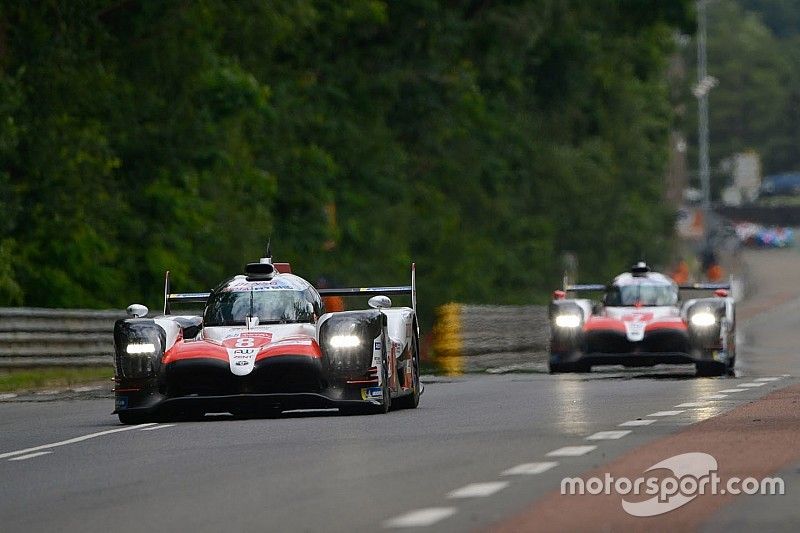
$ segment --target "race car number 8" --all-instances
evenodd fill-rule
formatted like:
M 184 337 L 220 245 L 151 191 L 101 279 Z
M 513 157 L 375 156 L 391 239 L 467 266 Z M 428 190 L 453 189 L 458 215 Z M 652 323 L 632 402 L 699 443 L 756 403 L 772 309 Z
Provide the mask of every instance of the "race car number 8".
M 238 338 L 235 344 L 236 349 L 237 348 L 250 348 L 254 346 L 255 339 L 251 338 Z

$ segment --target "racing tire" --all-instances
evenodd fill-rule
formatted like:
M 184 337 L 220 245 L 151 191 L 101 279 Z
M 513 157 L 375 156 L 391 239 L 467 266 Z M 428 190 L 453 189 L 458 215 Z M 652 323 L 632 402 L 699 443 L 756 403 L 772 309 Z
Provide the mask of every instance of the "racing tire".
M 729 368 L 727 364 L 716 362 L 698 362 L 696 365 L 696 375 L 699 377 L 714 377 L 726 375 L 729 371 Z
M 398 398 L 394 402 L 397 408 L 402 409 L 414 409 L 418 407 L 421 393 L 420 377 L 419 372 L 419 355 L 417 334 L 414 334 L 412 341 L 413 348 L 412 359 L 412 385 L 413 391 L 411 394 Z
M 150 417 L 146 413 L 130 412 L 125 411 L 117 413 L 119 420 L 122 424 L 129 425 L 136 425 L 146 423 L 151 421 Z

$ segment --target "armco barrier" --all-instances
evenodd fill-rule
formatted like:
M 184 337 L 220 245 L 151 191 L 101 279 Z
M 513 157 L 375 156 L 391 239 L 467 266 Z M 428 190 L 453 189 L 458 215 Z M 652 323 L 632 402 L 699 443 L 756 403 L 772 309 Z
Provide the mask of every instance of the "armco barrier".
M 70 310 L 60 309 L 26 308 L 0 308 L 0 368 L 51 366 L 92 366 L 113 364 L 113 325 L 116 320 L 125 316 L 125 311 Z
M 436 361 L 444 373 L 454 375 L 467 371 L 483 370 L 508 365 L 517 365 L 544 361 L 548 347 L 549 327 L 547 306 L 515 306 L 469 305 L 451 303 L 438 308 L 433 333 L 432 349 Z

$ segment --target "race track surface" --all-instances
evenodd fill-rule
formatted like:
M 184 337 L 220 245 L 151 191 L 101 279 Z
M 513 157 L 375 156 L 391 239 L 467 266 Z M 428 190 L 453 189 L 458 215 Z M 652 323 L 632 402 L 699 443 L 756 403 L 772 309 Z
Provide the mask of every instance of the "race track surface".
M 622 466 L 673 439 L 676 447 L 712 421 L 723 436 L 727 421 L 750 409 L 769 409 L 769 403 L 752 403 L 780 390 L 790 404 L 800 381 L 800 284 L 794 284 L 788 297 L 765 264 L 770 261 L 788 272 L 800 271 L 800 257 L 795 250 L 747 256 L 760 294 L 742 306 L 737 374 L 735 378 L 695 378 L 692 366 L 638 370 L 602 369 L 587 375 L 551 375 L 541 372 L 429 379 L 419 409 L 379 415 L 343 417 L 333 413 L 297 414 L 274 420 L 238 420 L 226 415 L 208 417 L 206 421 L 131 427 L 118 424 L 109 399 L 0 403 L 0 530 L 5 531 L 315 531 L 349 531 L 402 527 L 448 531 L 483 529 L 549 529 L 532 521 L 544 511 L 536 503 L 555 501 L 560 479 L 614 464 Z M 762 452 L 764 465 L 786 477 L 786 497 L 739 496 L 707 516 L 691 517 L 693 502 L 666 515 L 682 527 L 715 531 L 749 529 L 760 525 L 797 530 L 798 460 L 779 439 L 769 439 Z M 799 416 L 781 411 L 783 419 L 772 421 L 779 430 L 787 424 L 800 434 Z M 585 530 L 602 529 L 607 511 L 600 508 L 595 521 L 578 524 Z M 616 498 L 607 512 L 612 529 L 619 502 Z M 780 465 L 769 450 L 772 440 L 783 454 Z

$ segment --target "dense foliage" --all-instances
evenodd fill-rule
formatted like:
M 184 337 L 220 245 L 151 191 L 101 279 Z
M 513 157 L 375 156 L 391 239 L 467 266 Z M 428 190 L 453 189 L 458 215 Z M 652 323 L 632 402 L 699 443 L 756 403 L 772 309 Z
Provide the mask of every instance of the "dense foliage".
M 663 255 L 670 232 L 670 213 L 661 201 L 671 111 L 664 73 L 676 28 L 692 30 L 691 2 L 648 0 L 461 0 L 271 0 L 211 1 L 84 0 L 28 2 L 3 1 L 0 18 L 0 305 L 121 307 L 135 300 L 158 306 L 163 271 L 171 268 L 176 290 L 204 290 L 261 252 L 269 235 L 278 259 L 292 261 L 297 272 L 312 279 L 324 274 L 340 284 L 403 283 L 411 260 L 417 260 L 422 300 L 429 307 L 450 300 L 477 302 L 523 302 L 539 297 L 558 283 L 563 250 L 577 252 L 583 277 L 606 276 L 644 254 L 651 260 Z

